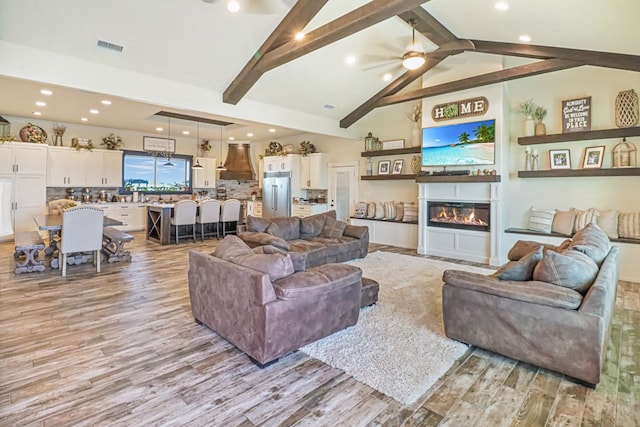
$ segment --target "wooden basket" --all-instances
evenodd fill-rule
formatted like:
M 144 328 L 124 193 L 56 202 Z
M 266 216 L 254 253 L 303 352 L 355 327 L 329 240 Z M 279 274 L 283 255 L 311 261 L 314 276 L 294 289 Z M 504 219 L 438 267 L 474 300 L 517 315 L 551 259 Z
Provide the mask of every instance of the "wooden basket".
M 633 89 L 626 91 L 622 91 L 617 95 L 615 103 L 615 115 L 616 127 L 623 128 L 633 127 L 639 122 L 639 113 L 638 96 Z

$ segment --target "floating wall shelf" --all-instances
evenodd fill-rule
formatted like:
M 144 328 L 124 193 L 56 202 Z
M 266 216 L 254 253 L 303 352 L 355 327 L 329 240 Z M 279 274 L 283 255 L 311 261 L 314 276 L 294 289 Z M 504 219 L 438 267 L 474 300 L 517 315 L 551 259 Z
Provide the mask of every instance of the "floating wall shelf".
M 412 147 L 396 149 L 383 150 L 371 151 L 367 151 L 361 152 L 361 156 L 366 158 L 371 157 L 388 156 L 395 155 L 412 154 L 421 152 L 421 147 Z
M 518 178 L 548 178 L 571 177 L 591 177 L 614 176 L 640 176 L 640 168 L 609 168 L 605 169 L 563 169 L 534 171 L 518 171 Z
M 518 139 L 518 145 L 527 145 L 551 143 L 576 141 L 627 137 L 640 136 L 640 127 L 632 127 L 630 128 L 621 128 L 597 130 L 544 135 L 540 136 L 520 137 Z

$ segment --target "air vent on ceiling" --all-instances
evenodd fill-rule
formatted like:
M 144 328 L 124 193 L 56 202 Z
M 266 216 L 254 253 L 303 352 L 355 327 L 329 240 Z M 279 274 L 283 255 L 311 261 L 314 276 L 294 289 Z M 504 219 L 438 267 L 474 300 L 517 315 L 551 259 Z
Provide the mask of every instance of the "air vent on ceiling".
M 97 47 L 110 50 L 116 52 L 120 53 L 122 52 L 124 48 L 123 46 L 112 43 L 102 40 L 98 40 L 97 43 Z
M 335 108 L 335 106 L 330 104 L 325 104 L 323 107 L 324 109 L 331 110 Z

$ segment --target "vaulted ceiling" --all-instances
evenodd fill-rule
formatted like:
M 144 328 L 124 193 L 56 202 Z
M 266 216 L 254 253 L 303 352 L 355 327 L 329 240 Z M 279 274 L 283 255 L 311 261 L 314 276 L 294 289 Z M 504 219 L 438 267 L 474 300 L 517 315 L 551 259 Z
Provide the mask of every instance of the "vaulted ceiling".
M 227 133 L 242 138 L 251 130 L 257 140 L 268 138 L 267 128 L 275 127 L 281 135 L 310 132 L 353 137 L 359 135 L 358 121 L 374 108 L 468 87 L 587 64 L 640 71 L 640 27 L 635 22 L 640 14 L 640 1 L 609 2 L 578 0 L 524 2 L 512 0 L 508 11 L 497 11 L 490 0 L 411 0 L 300 0 L 291 7 L 285 2 L 275 0 L 269 14 L 227 13 L 223 0 L 208 2 L 197 0 L 114 0 L 98 4 L 84 0 L 0 0 L 0 114 L 30 117 L 35 108 L 33 103 L 43 83 L 61 88 L 65 99 L 49 102 L 41 119 L 78 123 L 88 98 L 108 95 L 122 100 L 119 111 L 105 111 L 91 124 L 145 131 L 154 124 L 153 111 L 168 110 L 233 122 Z M 398 64 L 368 63 L 371 57 L 397 56 L 404 51 L 410 34 L 409 19 L 416 19 L 421 44 L 432 52 L 424 68 L 404 74 Z M 475 73 L 485 61 L 506 63 L 503 55 L 536 59 L 505 70 Z M 125 46 L 120 54 L 95 47 L 98 39 Z M 291 39 L 294 31 L 304 30 L 306 37 L 300 43 Z M 531 43 L 518 42 L 518 37 L 526 33 L 532 37 Z M 354 66 L 344 64 L 348 54 L 357 58 Z M 385 72 L 395 73 L 390 83 L 381 79 Z M 415 87 L 424 73 L 426 88 Z M 436 74 L 439 85 L 428 85 Z M 459 67 L 468 71 L 460 78 Z

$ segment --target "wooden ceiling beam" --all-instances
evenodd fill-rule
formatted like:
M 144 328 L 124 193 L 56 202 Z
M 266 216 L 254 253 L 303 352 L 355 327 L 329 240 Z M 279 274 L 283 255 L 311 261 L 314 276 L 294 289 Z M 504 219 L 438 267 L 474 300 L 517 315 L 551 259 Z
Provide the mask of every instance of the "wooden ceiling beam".
M 417 7 L 407 12 L 397 15 L 402 19 L 410 25 L 411 25 L 411 21 L 415 22 L 417 31 L 418 31 L 435 44 L 439 46 L 446 43 L 458 40 L 458 38 L 450 31 L 445 27 L 422 7 Z
M 533 45 L 486 41 L 472 40 L 476 48 L 475 50 L 479 52 L 503 55 L 542 59 L 556 58 L 582 62 L 586 65 L 590 65 L 632 71 L 640 72 L 640 56 L 596 51 L 574 49 Z
M 376 103 L 375 108 L 422 99 L 430 97 L 463 90 L 507 81 L 566 69 L 573 68 L 584 64 L 580 62 L 561 59 L 549 59 L 530 64 L 515 67 L 442 84 L 416 90 L 400 94 L 395 94 L 387 96 L 381 99 Z
M 223 94 L 223 102 L 233 104 L 237 104 L 257 81 L 262 76 L 263 72 L 258 70 L 257 67 L 263 59 L 265 54 L 271 50 L 285 44 L 293 38 L 297 32 L 301 31 L 327 2 L 329 0 L 298 0 L 285 17 L 279 24 L 231 83 L 225 90 Z
M 279 47 L 272 49 L 264 55 L 263 60 L 257 65 L 260 71 L 265 72 L 298 58 L 365 29 L 392 17 L 417 7 L 430 0 L 374 0 L 306 34 L 302 41 L 292 40 Z
M 382 99 L 398 92 L 403 89 L 442 61 L 445 57 L 429 57 L 423 66 L 415 70 L 411 70 L 406 72 L 397 79 L 377 93 L 372 97 L 358 107 L 347 116 L 340 120 L 340 128 L 347 128 L 377 107 L 377 103 Z

